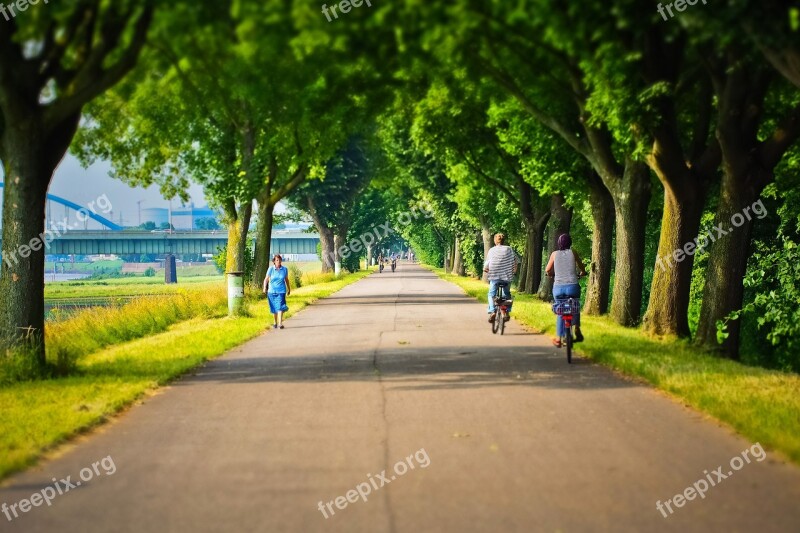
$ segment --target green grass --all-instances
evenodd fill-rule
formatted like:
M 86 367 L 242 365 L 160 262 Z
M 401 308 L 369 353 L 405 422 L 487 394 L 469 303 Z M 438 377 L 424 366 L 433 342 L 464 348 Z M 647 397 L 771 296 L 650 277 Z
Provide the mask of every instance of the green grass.
M 248 303 L 250 316 L 233 319 L 225 317 L 200 317 L 170 325 L 161 333 L 96 350 L 78 358 L 74 373 L 66 377 L 11 384 L 0 389 L 0 479 L 33 464 L 45 453 L 64 441 L 101 423 L 152 390 L 167 383 L 200 364 L 264 332 L 271 319 L 267 303 L 262 297 Z M 287 319 L 320 297 L 325 297 L 368 275 L 372 271 L 362 271 L 336 280 L 293 290 L 288 300 L 290 310 L 286 315 Z M 69 335 L 81 335 L 77 327 Z
M 285 262 L 284 266 L 296 265 L 300 268 L 302 272 L 321 272 L 322 265 L 322 261 L 297 261 L 295 262 Z
M 208 276 L 220 278 L 224 278 L 224 274 L 218 272 L 217 267 L 213 264 L 210 263 L 206 265 L 183 266 L 180 264 L 176 264 L 176 272 L 179 283 L 184 277 L 188 278 L 202 276 Z M 161 275 L 162 281 L 164 277 L 164 269 L 157 270 L 156 276 Z
M 74 298 L 100 298 L 126 296 L 134 296 L 152 294 L 167 294 L 176 293 L 188 288 L 200 290 L 205 290 L 225 286 L 224 277 L 218 275 L 178 278 L 179 283 L 166 285 L 163 274 L 159 277 L 131 277 L 100 280 L 85 280 L 49 283 L 45 283 L 45 299 L 49 301 L 54 300 Z
M 78 361 L 81 357 L 103 348 L 164 331 L 173 324 L 200 316 L 210 318 L 224 316 L 227 311 L 227 291 L 222 284 L 212 289 L 195 290 L 157 296 L 138 296 L 124 305 L 92 308 L 73 313 L 67 319 L 48 322 L 45 328 L 47 359 L 62 372 L 69 371 L 74 361 Z
M 746 365 L 706 354 L 684 340 L 653 338 L 636 329 L 622 327 L 606 317 L 582 316 L 582 329 L 587 340 L 579 346 L 578 353 L 629 376 L 640 378 L 671 395 L 678 400 L 727 424 L 746 438 L 781 452 L 794 462 L 800 463 L 800 376 Z M 555 320 L 550 305 L 530 295 L 514 293 L 514 319 L 542 333 L 554 336 Z M 469 295 L 481 301 L 486 299 L 487 285 L 479 280 L 445 274 L 442 269 L 431 269 L 442 278 L 459 286 Z

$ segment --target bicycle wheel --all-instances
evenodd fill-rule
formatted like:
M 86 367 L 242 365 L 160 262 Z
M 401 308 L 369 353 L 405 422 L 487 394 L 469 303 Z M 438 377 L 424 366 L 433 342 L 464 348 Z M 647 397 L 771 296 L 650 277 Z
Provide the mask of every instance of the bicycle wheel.
M 570 327 L 566 329 L 565 337 L 566 343 L 566 352 L 567 356 L 568 364 L 571 364 L 572 356 L 572 346 L 573 342 L 572 335 L 572 328 Z
M 502 321 L 499 309 L 496 309 L 495 318 L 491 325 L 493 335 L 494 334 L 496 334 L 498 330 L 500 322 Z
M 503 310 L 499 312 L 498 313 L 496 321 L 496 322 L 499 321 L 499 330 L 501 335 L 505 334 L 504 333 L 505 326 L 506 320 L 505 321 L 506 312 L 507 311 Z

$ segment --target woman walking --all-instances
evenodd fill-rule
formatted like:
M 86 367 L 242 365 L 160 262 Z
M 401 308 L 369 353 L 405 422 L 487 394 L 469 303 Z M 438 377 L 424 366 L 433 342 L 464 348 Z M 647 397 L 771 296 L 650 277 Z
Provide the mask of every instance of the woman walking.
M 557 240 L 558 250 L 552 253 L 546 267 L 546 274 L 554 278 L 553 296 L 556 301 L 571 298 L 580 299 L 581 290 L 578 280 L 578 275 L 585 276 L 586 270 L 577 252 L 571 249 L 572 242 L 569 234 L 561 234 Z M 561 339 L 564 335 L 564 323 L 561 315 L 556 316 L 556 337 L 551 340 L 556 347 L 561 347 Z M 583 336 L 580 329 L 580 309 L 575 309 L 573 323 L 575 327 L 575 342 L 583 342 Z
M 273 329 L 285 329 L 282 323 L 283 317 L 283 313 L 289 309 L 286 303 L 286 298 L 291 292 L 288 269 L 282 265 L 282 255 L 276 254 L 273 259 L 273 266 L 270 266 L 263 283 L 263 291 L 266 295 L 269 303 L 270 309 L 274 317 Z

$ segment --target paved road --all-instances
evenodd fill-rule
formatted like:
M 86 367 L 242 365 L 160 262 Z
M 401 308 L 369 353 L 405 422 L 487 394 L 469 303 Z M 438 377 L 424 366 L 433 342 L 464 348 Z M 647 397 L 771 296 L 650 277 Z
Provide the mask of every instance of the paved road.
M 415 266 L 402 264 L 396 273 L 375 274 L 294 316 L 283 331 L 269 332 L 209 364 L 79 442 L 60 457 L 12 479 L 0 491 L 0 502 L 15 503 L 68 474 L 75 484 L 82 469 L 111 456 L 83 475 L 95 478 L 10 522 L 0 515 L 0 531 L 124 532 L 161 531 L 301 532 L 638 531 L 800 531 L 800 468 L 784 464 L 770 452 L 762 462 L 756 447 L 738 472 L 728 475 L 730 460 L 754 444 L 646 387 L 632 383 L 585 361 L 567 367 L 562 353 L 548 345 L 547 338 L 530 334 L 512 321 L 505 337 L 491 336 L 482 306 L 463 295 L 460 289 Z M 679 507 L 665 519 L 656 507 L 707 475 L 718 484 Z M 721 466 L 722 482 L 711 472 Z M 358 486 L 367 501 L 350 491 Z

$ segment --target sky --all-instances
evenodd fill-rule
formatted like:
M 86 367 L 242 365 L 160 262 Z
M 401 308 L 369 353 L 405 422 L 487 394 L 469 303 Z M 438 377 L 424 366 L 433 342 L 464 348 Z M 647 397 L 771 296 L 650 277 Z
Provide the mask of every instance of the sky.
M 137 202 L 142 200 L 141 209 L 152 208 L 168 208 L 170 204 L 161 194 L 157 186 L 144 187 L 131 187 L 123 182 L 109 176 L 111 165 L 105 161 L 98 162 L 85 169 L 73 155 L 67 154 L 55 172 L 49 188 L 47 192 L 86 207 L 93 201 L 102 207 L 97 213 L 119 224 L 121 214 L 124 226 L 138 226 L 139 216 Z M 200 185 L 192 184 L 189 189 L 189 195 L 196 208 L 207 206 L 207 201 Z M 63 207 L 53 203 L 54 218 L 61 220 Z M 172 208 L 181 207 L 180 199 L 173 199 Z M 284 205 L 278 204 L 275 211 L 280 213 L 286 210 Z M 90 229 L 100 229 L 96 222 L 90 221 Z M 70 210 L 69 219 L 74 218 L 75 213 Z M 0 182 L 4 177 L 0 165 Z M 102 205 L 98 201 L 104 194 L 107 200 L 102 199 Z M 2 205 L 2 194 L 0 194 L 0 205 Z M 111 213 L 106 213 L 107 209 L 111 209 Z
M 119 224 L 120 214 L 125 225 L 138 225 L 138 214 L 137 201 L 143 201 L 140 208 L 157 207 L 169 207 L 169 201 L 163 198 L 157 186 L 146 188 L 129 186 L 123 182 L 109 176 L 110 166 L 107 162 L 97 162 L 85 170 L 74 156 L 68 154 L 56 170 L 48 192 L 55 195 L 84 206 L 105 194 L 109 201 L 113 215 L 103 215 Z M 206 202 L 201 186 L 194 184 L 190 187 L 189 194 L 196 207 L 206 206 Z M 174 209 L 180 206 L 180 199 L 172 201 Z

